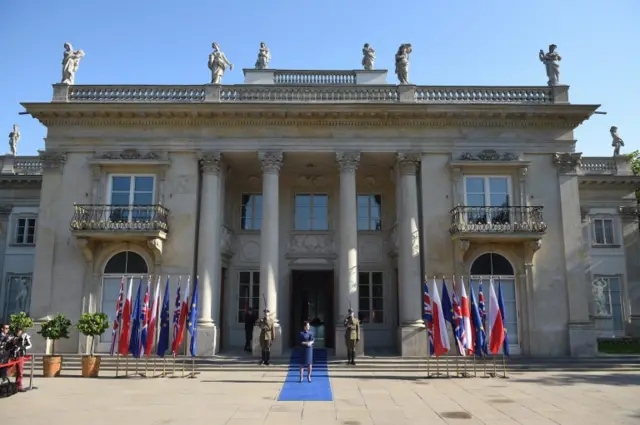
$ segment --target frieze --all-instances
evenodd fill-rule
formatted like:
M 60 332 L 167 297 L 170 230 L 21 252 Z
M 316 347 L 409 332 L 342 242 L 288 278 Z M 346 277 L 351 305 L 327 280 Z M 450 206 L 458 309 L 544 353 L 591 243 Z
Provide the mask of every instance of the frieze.
M 335 254 L 335 248 L 332 236 L 329 234 L 292 234 L 289 241 L 287 252 L 290 257 L 303 257 L 326 256 L 331 256 Z
M 517 161 L 520 159 L 518 155 L 508 152 L 500 154 L 495 150 L 491 149 L 487 149 L 482 151 L 477 154 L 473 154 L 469 152 L 463 153 L 456 159 L 462 161 Z
M 580 167 L 582 159 L 582 153 L 571 153 L 567 152 L 565 153 L 555 153 L 553 157 L 553 163 L 558 169 L 561 174 L 572 174 L 577 173 L 577 169 Z
M 153 152 L 149 152 L 145 154 L 140 153 L 137 149 L 127 149 L 120 152 L 104 152 L 96 154 L 96 159 L 101 160 L 158 160 L 162 157 L 157 153 Z

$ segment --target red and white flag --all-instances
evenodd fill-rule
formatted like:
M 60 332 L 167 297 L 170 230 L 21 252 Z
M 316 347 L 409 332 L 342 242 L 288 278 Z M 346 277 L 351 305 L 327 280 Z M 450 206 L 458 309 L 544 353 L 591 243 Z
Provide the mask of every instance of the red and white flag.
M 120 283 L 119 293 L 116 305 L 116 309 L 115 318 L 113 322 L 112 331 L 112 341 L 110 347 L 110 355 L 113 355 L 115 352 L 119 337 L 118 331 L 119 331 L 121 319 L 122 319 L 122 311 L 124 299 L 124 295 L 125 277 L 123 276 Z
M 471 312 L 469 299 L 466 292 L 464 280 L 465 279 L 461 278 L 461 305 L 462 327 L 462 338 L 463 346 L 467 354 L 473 353 L 473 334 L 471 324 Z
M 124 304 L 122 314 L 122 324 L 118 346 L 118 351 L 120 355 L 126 356 L 128 353 L 131 321 L 132 317 L 132 294 L 133 278 L 130 278 L 127 294 Z
M 176 355 L 178 349 L 184 338 L 186 320 L 187 318 L 189 307 L 189 295 L 190 279 L 190 275 L 187 280 L 186 288 L 183 294 L 183 298 L 181 304 L 181 308 L 178 325 L 178 331 L 174 341 L 174 355 Z
M 449 352 L 450 347 L 447 329 L 442 307 L 442 304 L 435 279 L 433 283 L 432 300 L 433 324 L 434 356 L 438 357 Z
M 160 276 L 158 276 L 155 292 L 153 303 L 151 310 L 151 316 L 149 320 L 148 328 L 148 332 L 145 350 L 145 354 L 149 357 L 150 356 L 154 341 L 154 334 L 156 329 L 158 309 L 159 307 L 160 280 Z
M 489 323 L 488 323 L 490 331 L 489 350 L 490 354 L 498 354 L 504 342 L 504 325 L 501 313 L 492 278 L 491 277 L 489 284 Z

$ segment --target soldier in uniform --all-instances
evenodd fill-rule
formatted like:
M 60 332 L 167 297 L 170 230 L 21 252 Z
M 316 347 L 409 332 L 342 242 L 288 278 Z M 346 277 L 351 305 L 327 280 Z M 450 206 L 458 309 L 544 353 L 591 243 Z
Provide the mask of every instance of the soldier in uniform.
M 261 351 L 261 365 L 270 365 L 270 351 L 272 343 L 275 338 L 275 333 L 273 321 L 269 317 L 269 310 L 265 309 L 263 319 L 262 317 L 258 323 L 258 327 L 260 328 L 260 338 L 259 336 Z
M 348 313 L 349 313 L 348 317 L 344 320 L 345 334 L 345 339 L 347 350 L 348 360 L 347 364 L 356 365 L 355 361 L 356 353 L 356 345 L 360 339 L 360 327 L 359 320 L 355 317 L 353 309 L 349 307 Z

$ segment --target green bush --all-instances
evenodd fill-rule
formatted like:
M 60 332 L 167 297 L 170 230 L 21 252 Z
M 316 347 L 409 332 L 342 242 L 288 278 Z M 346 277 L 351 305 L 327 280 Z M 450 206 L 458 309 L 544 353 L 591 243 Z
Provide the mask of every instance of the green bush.
M 103 334 L 109 327 L 108 316 L 104 313 L 99 313 L 83 313 L 76 326 L 79 332 L 88 337 L 88 341 L 90 349 L 90 355 L 94 356 L 94 338 Z
M 45 338 L 52 341 L 51 355 L 55 355 L 55 341 L 62 339 L 69 339 L 69 329 L 73 323 L 63 314 L 57 313 L 52 319 L 42 324 L 41 329 L 38 333 Z
M 21 312 L 17 314 L 12 314 L 10 317 L 10 322 L 9 326 L 10 328 L 10 332 L 15 334 L 19 328 L 26 332 L 26 330 L 33 327 L 33 321 L 25 312 Z

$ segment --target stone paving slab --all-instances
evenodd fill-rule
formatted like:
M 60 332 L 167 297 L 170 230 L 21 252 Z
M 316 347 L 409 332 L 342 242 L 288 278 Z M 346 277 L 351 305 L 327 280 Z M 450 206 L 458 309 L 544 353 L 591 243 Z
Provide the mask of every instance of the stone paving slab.
M 144 378 L 116 379 L 110 376 L 97 379 L 84 379 L 77 376 L 66 376 L 50 379 L 35 377 L 36 390 L 0 400 L 4 423 L 91 425 L 133 424 L 138 425 L 170 425 L 175 424 L 202 425 L 349 425 L 532 424 L 538 425 L 553 424 L 640 424 L 640 372 L 580 372 L 516 373 L 505 379 L 427 379 L 411 374 L 349 370 L 331 372 L 334 402 L 281 402 L 277 400 L 286 372 L 265 369 L 260 371 L 233 372 L 225 371 L 203 373 L 194 379 Z

